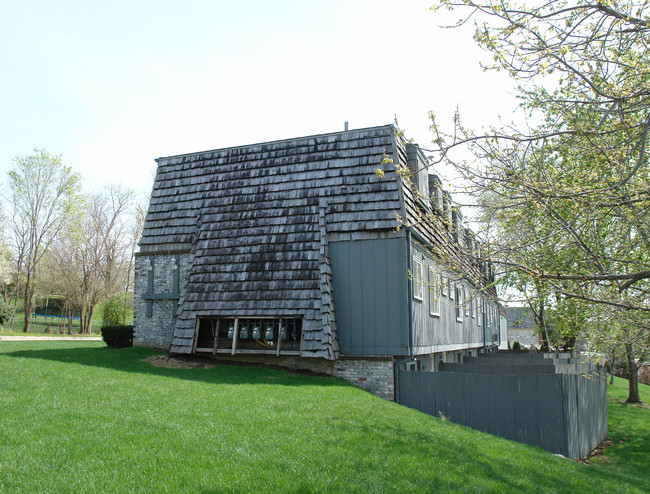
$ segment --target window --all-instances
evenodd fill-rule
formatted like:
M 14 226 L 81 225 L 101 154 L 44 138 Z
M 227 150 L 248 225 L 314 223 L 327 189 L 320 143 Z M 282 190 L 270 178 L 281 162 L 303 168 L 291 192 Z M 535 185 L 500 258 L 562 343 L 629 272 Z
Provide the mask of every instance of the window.
M 435 316 L 440 316 L 440 275 L 435 272 L 432 268 L 429 268 L 429 305 L 430 315 Z
M 477 297 L 476 306 L 476 312 L 477 326 L 481 326 L 482 324 L 482 299 L 478 298 Z
M 463 296 L 465 317 L 469 317 L 470 316 L 471 308 L 471 299 L 468 300 L 469 289 L 467 287 L 463 287 Z
M 448 293 L 447 284 L 447 278 L 445 275 L 441 275 L 441 288 L 442 296 L 444 296 L 446 297 Z
M 449 298 L 453 300 L 455 297 L 454 292 L 455 288 L 450 279 L 448 279 L 448 288 Z
M 413 259 L 413 270 L 412 277 L 413 297 L 419 300 L 423 300 L 423 280 L 422 261 L 414 256 Z
M 456 312 L 456 321 L 463 321 L 463 287 L 456 285 L 455 290 L 456 306 L 455 304 Z
M 471 302 L 471 307 L 470 309 L 472 314 L 472 318 L 476 319 L 476 317 L 478 306 L 478 299 L 476 295 L 476 294 L 472 297 Z

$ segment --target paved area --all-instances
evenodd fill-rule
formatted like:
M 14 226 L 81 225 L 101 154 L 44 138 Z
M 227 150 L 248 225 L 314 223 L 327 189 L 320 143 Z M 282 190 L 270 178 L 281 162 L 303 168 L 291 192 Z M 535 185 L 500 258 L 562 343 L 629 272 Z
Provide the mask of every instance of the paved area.
M 64 335 L 58 336 L 31 336 L 27 335 L 23 336 L 0 335 L 0 341 L 26 341 L 49 340 L 73 340 L 96 341 L 101 341 L 102 338 L 98 336 L 97 337 L 89 336 L 68 336 Z

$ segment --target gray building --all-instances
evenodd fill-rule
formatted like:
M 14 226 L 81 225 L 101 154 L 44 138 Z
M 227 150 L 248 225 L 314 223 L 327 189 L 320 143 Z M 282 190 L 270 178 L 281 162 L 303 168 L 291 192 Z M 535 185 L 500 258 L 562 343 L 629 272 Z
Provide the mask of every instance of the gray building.
M 430 175 L 423 151 L 400 137 L 390 125 L 160 158 L 136 265 L 135 344 L 161 348 L 176 354 L 207 354 L 222 359 L 304 368 L 340 376 L 391 400 L 394 395 L 394 367 L 435 371 L 439 362 L 460 362 L 465 357 L 498 347 L 501 321 L 494 291 L 486 287 L 493 276 L 492 266 L 480 260 L 480 244 L 470 230 L 462 227 L 462 216 L 435 175 Z

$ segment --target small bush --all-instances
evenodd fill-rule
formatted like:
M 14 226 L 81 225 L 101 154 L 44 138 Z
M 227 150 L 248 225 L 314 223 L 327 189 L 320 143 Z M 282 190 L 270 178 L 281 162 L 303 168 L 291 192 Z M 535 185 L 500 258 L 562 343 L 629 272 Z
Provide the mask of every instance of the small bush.
M 521 344 L 517 341 L 515 341 L 512 346 L 512 351 L 517 352 L 522 352 L 523 350 Z
M 104 305 L 103 318 L 103 326 L 121 326 L 125 325 L 130 313 L 131 315 L 133 310 L 132 301 L 132 294 L 126 293 L 117 293 L 110 298 Z
M 105 326 L 101 328 L 101 333 L 103 341 L 111 348 L 121 348 L 133 346 L 133 326 L 129 325 L 117 325 L 113 326 Z
M 0 324 L 3 325 L 7 322 L 11 320 L 11 319 L 14 314 L 14 308 L 8 303 L 0 300 Z

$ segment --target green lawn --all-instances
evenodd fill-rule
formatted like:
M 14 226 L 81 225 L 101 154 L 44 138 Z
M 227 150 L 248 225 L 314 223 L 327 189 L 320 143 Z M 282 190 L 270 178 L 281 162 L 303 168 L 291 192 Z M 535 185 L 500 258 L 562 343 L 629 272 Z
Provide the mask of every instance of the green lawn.
M 33 316 L 31 320 L 30 335 L 50 335 L 68 334 L 67 319 L 62 319 L 59 317 L 51 317 Z M 9 322 L 0 326 L 0 335 L 24 335 L 24 312 L 22 300 L 19 300 L 16 311 L 13 328 L 12 330 Z M 93 316 L 92 332 L 92 336 L 99 336 L 103 318 L 103 305 L 99 304 L 96 309 Z M 80 320 L 73 320 L 71 333 L 79 336 L 80 328 Z
M 608 387 L 608 414 L 609 438 L 612 444 L 606 448 L 605 453 L 589 460 L 591 464 L 614 474 L 620 474 L 629 478 L 631 483 L 640 478 L 640 485 L 644 485 L 646 492 L 650 492 L 650 386 L 639 384 L 640 396 L 645 405 L 633 405 L 625 403 L 628 395 L 628 381 L 621 378 L 615 378 L 614 385 Z
M 387 402 L 337 379 L 293 374 L 244 366 L 218 366 L 210 368 L 177 369 L 157 368 L 142 360 L 155 352 L 144 348 L 110 349 L 98 341 L 0 342 L 0 492 L 409 492 L 469 491 L 474 492 L 650 492 L 648 409 L 610 402 L 611 434 L 617 444 L 606 455 L 587 465 L 556 457 L 544 451 L 481 433 Z

